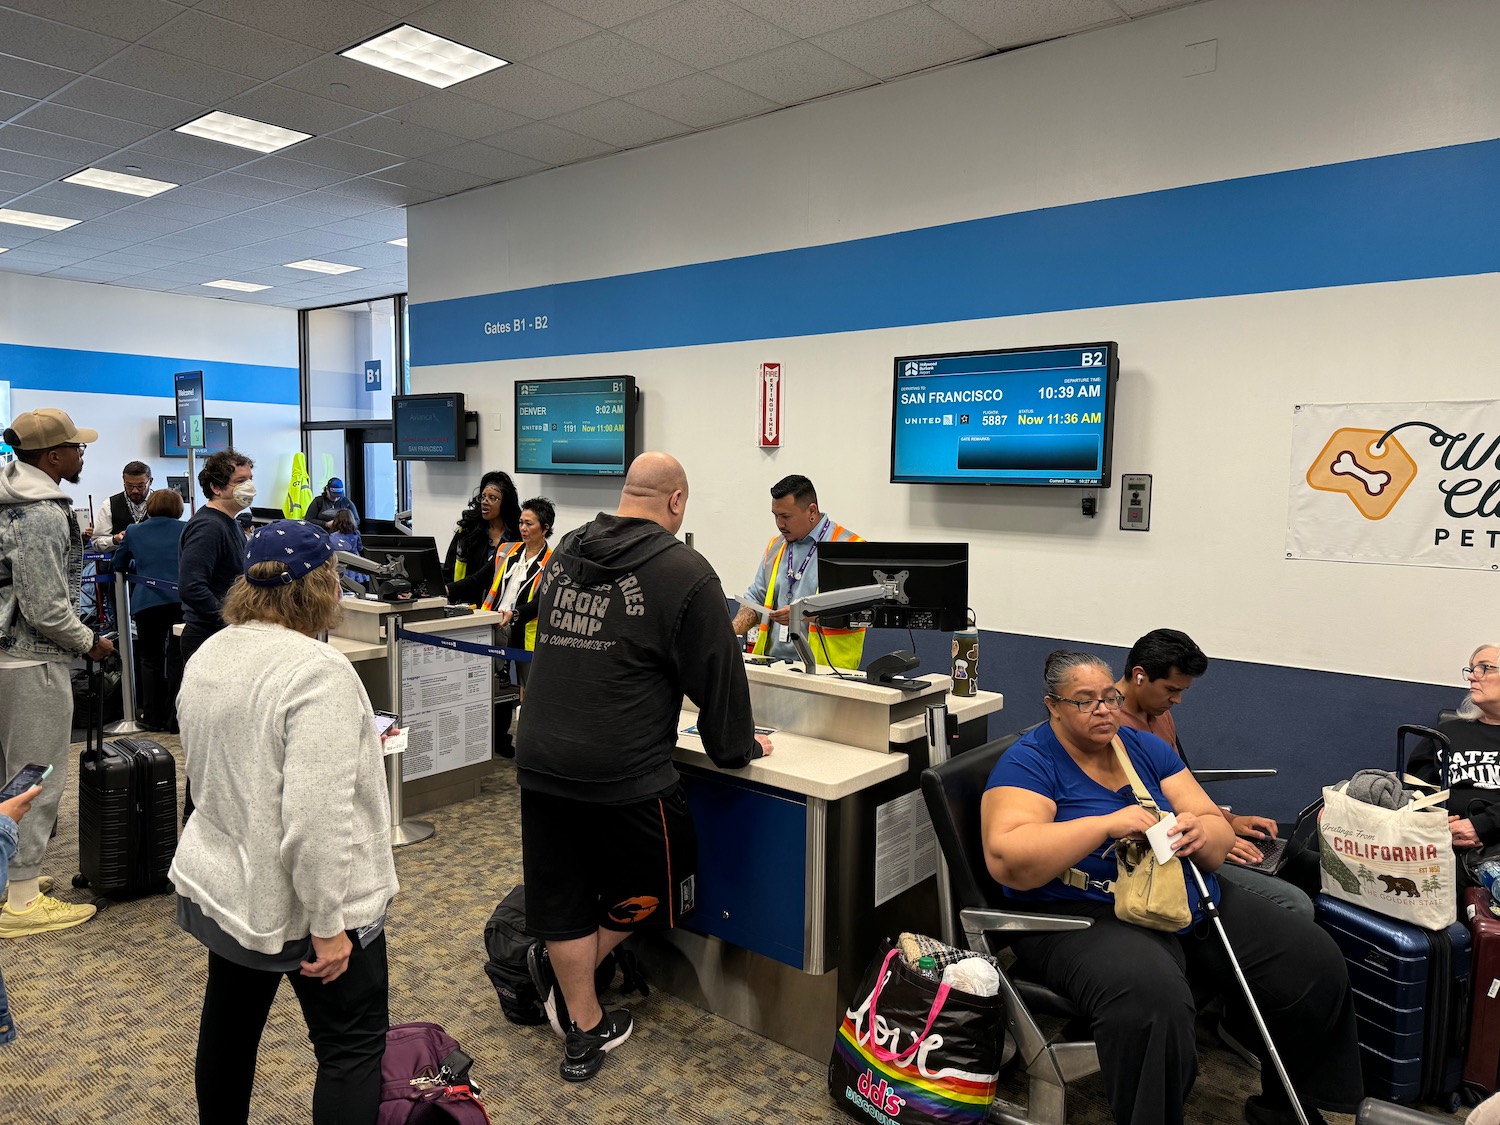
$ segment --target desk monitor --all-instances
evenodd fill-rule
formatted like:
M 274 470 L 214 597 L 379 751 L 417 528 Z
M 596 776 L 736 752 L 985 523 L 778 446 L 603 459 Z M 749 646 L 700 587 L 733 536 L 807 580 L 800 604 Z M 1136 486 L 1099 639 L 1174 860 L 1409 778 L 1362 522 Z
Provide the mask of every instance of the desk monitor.
M 839 542 L 819 543 L 817 552 L 820 594 L 869 585 L 886 585 L 887 598 L 864 613 L 875 627 L 932 630 L 950 632 L 964 628 L 968 621 L 968 569 L 969 545 L 965 542 Z
M 168 490 L 177 491 L 185 503 L 190 500 L 189 491 L 189 478 L 184 475 L 170 475 L 166 478 Z
M 362 535 L 363 557 L 379 562 L 389 562 L 400 557 L 404 562 L 405 572 L 417 596 L 444 596 L 444 581 L 435 539 L 429 536 L 387 535 Z

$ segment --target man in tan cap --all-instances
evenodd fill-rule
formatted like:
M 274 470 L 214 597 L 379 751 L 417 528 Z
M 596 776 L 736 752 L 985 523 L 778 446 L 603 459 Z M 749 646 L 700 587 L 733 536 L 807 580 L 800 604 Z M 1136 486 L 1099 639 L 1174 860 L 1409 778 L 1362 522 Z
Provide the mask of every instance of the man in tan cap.
M 86 445 L 97 440 L 97 431 L 78 428 L 64 411 L 48 408 L 19 414 L 2 435 L 18 459 L 0 469 L 0 774 L 7 777 L 29 761 L 53 768 L 30 814 L 20 826 L 17 852 L 10 868 L 9 900 L 0 909 L 0 937 L 10 938 L 74 927 L 94 915 L 95 907 L 64 902 L 43 893 L 40 868 L 55 821 L 69 766 L 72 698 L 68 665 L 79 654 L 99 661 L 114 651 L 110 640 L 96 636 L 78 617 L 83 542 L 70 499 L 59 487 L 61 480 L 78 483 Z

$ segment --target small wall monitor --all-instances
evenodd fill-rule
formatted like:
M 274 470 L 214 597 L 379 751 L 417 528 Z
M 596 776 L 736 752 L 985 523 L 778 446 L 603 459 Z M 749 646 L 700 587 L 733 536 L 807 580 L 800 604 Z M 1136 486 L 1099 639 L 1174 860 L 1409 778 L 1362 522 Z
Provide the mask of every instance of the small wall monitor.
M 232 419 L 219 417 L 204 417 L 204 436 L 206 444 L 195 451 L 201 455 L 231 448 L 233 443 Z M 189 451 L 186 446 L 179 444 L 177 436 L 177 418 L 172 415 L 159 415 L 159 457 L 164 458 L 187 458 Z
M 633 376 L 518 381 L 515 385 L 516 416 L 515 433 L 515 471 L 521 473 L 596 476 L 623 476 L 637 452 L 638 390 Z
M 178 493 L 185 502 L 189 501 L 189 478 L 184 475 L 168 475 L 167 480 L 167 488 Z
M 971 484 L 1106 487 L 1110 485 L 1112 438 L 1118 365 L 1117 343 L 1101 343 L 899 357 L 894 360 L 891 478 L 893 483 Z
M 862 613 L 874 627 L 932 630 L 951 632 L 966 627 L 968 619 L 968 542 L 849 542 L 822 542 L 817 547 L 819 593 L 883 584 L 888 590 L 884 600 Z
M 418 596 L 441 596 L 444 591 L 443 576 L 435 538 L 430 536 L 376 535 L 362 535 L 363 557 L 385 564 L 399 558 L 404 561 L 405 572 Z
M 399 461 L 466 461 L 466 429 L 464 394 L 455 392 L 441 394 L 393 395 L 391 401 L 393 429 L 393 459 Z

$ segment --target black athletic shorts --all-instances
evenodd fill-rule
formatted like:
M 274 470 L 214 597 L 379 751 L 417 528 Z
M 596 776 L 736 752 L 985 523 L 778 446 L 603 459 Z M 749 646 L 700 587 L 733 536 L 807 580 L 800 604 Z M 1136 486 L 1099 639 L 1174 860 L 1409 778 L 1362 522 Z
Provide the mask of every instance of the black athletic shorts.
M 697 839 L 686 797 L 680 784 L 659 796 L 626 805 L 602 805 L 521 789 L 521 814 L 527 929 L 534 936 L 552 941 L 584 938 L 600 928 L 621 931 L 669 929 L 694 907 L 696 896 Z

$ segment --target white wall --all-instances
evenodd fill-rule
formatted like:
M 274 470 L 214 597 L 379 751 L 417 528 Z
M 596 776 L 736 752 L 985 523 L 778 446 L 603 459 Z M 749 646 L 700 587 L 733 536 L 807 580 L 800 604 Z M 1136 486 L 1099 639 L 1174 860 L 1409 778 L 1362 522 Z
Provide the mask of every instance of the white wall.
M 299 360 L 295 311 L 0 272 L 0 343 L 102 353 L 295 368 Z M 14 413 L 51 405 L 68 411 L 79 425 L 98 430 L 101 438 L 87 450 L 81 483 L 67 487 L 82 508 L 91 494 L 97 510 L 120 486 L 120 468 L 134 458 L 151 465 L 158 486 L 165 486 L 167 475 L 185 475 L 188 461 L 158 457 L 157 417 L 175 412 L 169 370 L 161 378 L 145 385 L 133 378 L 123 381 L 115 393 L 54 389 L 68 384 L 61 376 L 51 389 L 13 388 L 12 401 Z M 256 385 L 218 385 L 206 379 L 208 414 L 233 418 L 235 446 L 255 460 L 260 505 L 279 507 L 289 483 L 291 456 L 300 449 L 300 413 L 297 405 L 255 403 Z
M 1457 607 L 1489 605 L 1495 578 L 1488 572 L 1286 561 L 1284 555 L 1292 406 L 1300 402 L 1496 396 L 1493 366 L 1473 362 L 1488 351 L 1500 280 L 1495 274 L 1120 307 L 780 340 L 413 369 L 414 391 L 462 390 L 481 414 L 482 448 L 469 466 L 416 466 L 413 476 L 419 531 L 443 536 L 481 470 L 513 463 L 512 384 L 519 377 L 631 373 L 644 388 L 644 448 L 665 447 L 686 463 L 693 486 L 687 526 L 732 593 L 747 582 L 771 528 L 766 487 L 789 471 L 812 476 L 831 515 L 871 538 L 965 538 L 973 544 L 972 598 L 983 628 L 1124 645 L 1158 624 L 1186 628 L 1212 656 L 1432 682 L 1454 682 L 1458 660 L 1495 627 Z M 1473 0 L 1219 0 L 416 208 L 408 218 L 413 302 L 482 294 L 830 242 L 1042 207 L 1500 137 L 1500 5 Z M 1099 520 L 1080 517 L 1077 492 L 888 485 L 890 359 L 896 354 L 1116 339 L 1123 355 L 1114 470 L 1156 474 L 1152 532 L 1116 531 L 1119 489 L 1103 493 Z M 781 361 L 788 383 L 786 445 L 770 455 L 753 446 L 755 375 L 761 361 Z M 521 477 L 522 496 L 544 491 L 558 501 L 562 528 L 614 503 L 613 484 Z M 1183 47 L 1216 38 L 1218 70 L 1183 78 Z

